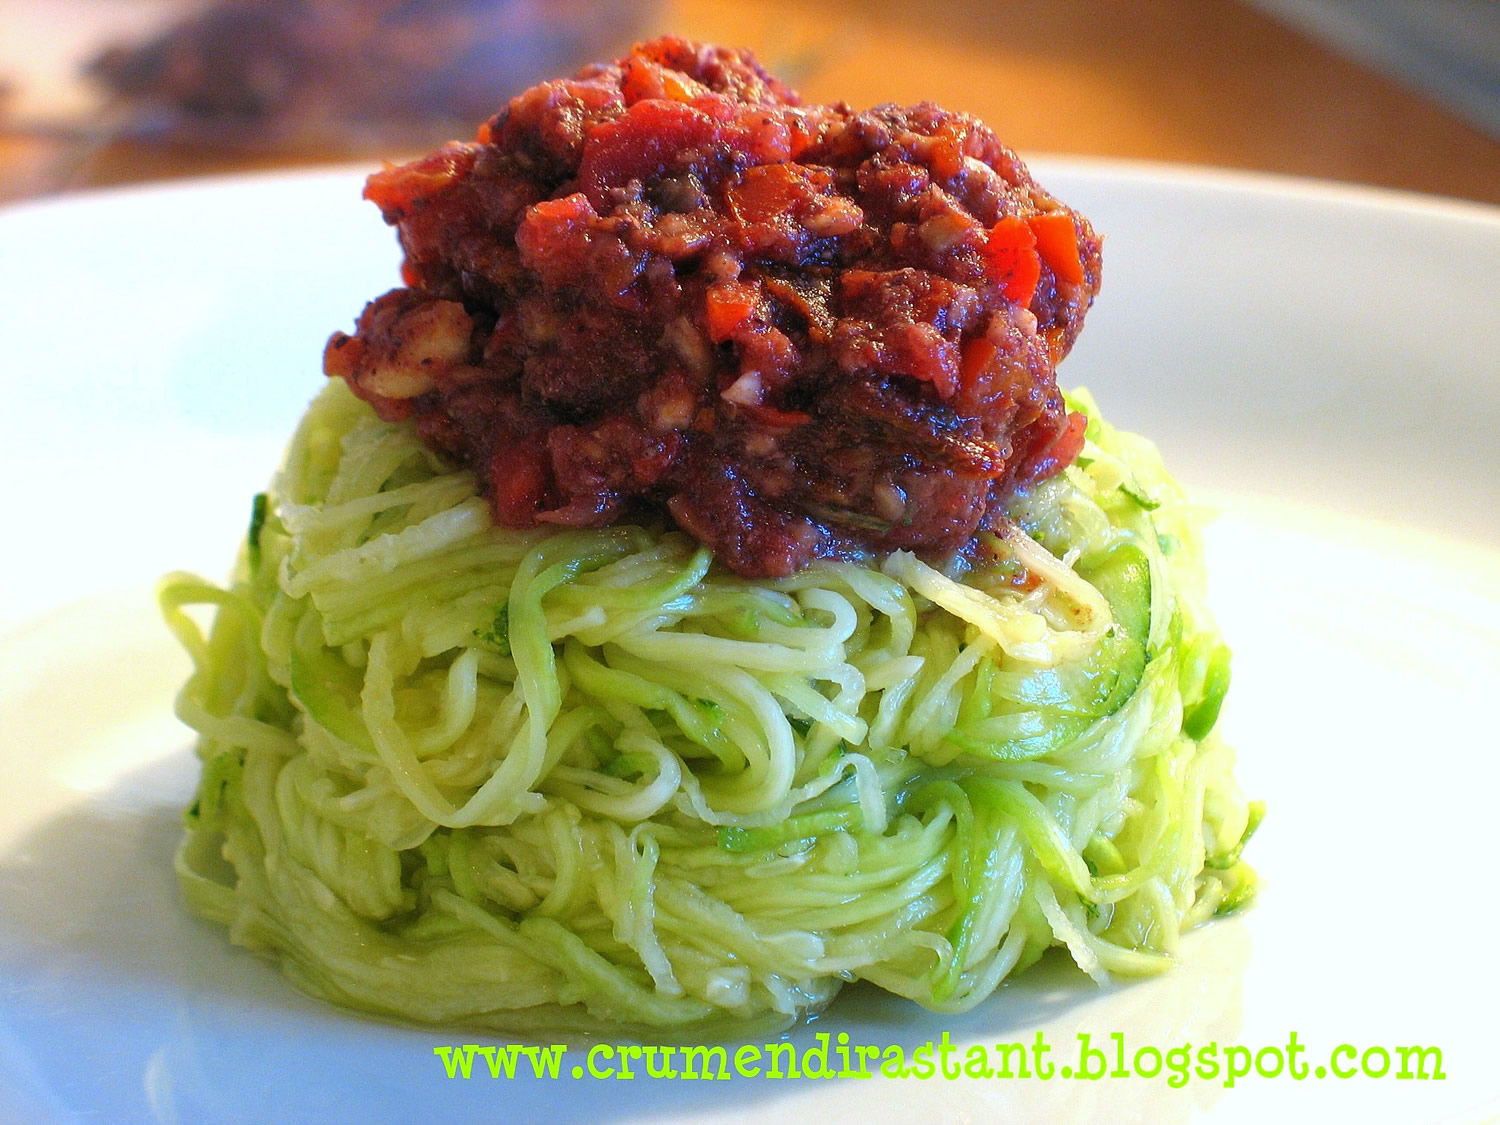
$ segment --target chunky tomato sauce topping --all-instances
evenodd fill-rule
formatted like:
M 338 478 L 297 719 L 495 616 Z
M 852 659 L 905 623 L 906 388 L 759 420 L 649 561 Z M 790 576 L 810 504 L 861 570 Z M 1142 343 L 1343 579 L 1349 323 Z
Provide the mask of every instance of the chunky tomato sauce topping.
M 1061 471 L 1081 448 L 1083 420 L 1066 412 L 1054 377 L 1100 284 L 1100 241 L 1086 221 L 1036 185 L 1019 159 L 977 120 L 927 104 L 855 112 L 845 105 L 806 105 L 745 53 L 665 38 L 638 46 L 626 59 L 526 90 L 480 129 L 477 140 L 371 176 L 365 193 L 401 233 L 404 285 L 369 304 L 352 335 L 333 335 L 324 364 L 387 419 L 413 418 L 426 442 L 481 474 L 498 523 L 591 526 L 664 514 L 744 576 L 786 576 L 816 557 L 907 548 L 935 557 L 964 548 L 1014 486 Z

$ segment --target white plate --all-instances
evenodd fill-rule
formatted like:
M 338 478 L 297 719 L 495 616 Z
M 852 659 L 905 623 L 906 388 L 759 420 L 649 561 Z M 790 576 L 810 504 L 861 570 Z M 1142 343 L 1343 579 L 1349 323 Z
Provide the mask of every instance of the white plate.
M 1264 179 L 1116 165 L 1038 162 L 1042 180 L 1107 231 L 1107 287 L 1063 381 L 1090 384 L 1114 420 L 1157 437 L 1179 475 L 1222 509 L 1211 539 L 1215 601 L 1236 653 L 1236 682 L 1223 722 L 1242 752 L 1242 779 L 1271 809 L 1251 852 L 1265 885 L 1255 909 L 1195 934 L 1176 973 L 1101 990 L 1058 963 L 1021 977 L 968 1017 L 937 1017 L 856 989 L 812 1028 L 867 1044 L 1032 1042 L 1041 1031 L 1059 1064 L 1071 1058 L 1080 1032 L 1138 1047 L 1284 1046 L 1294 1031 L 1314 1066 L 1338 1047 L 1439 1046 L 1445 1080 L 1247 1078 L 1228 1090 L 1221 1079 L 1000 1080 L 604 1081 L 563 1079 L 447 1080 L 432 1047 L 475 1037 L 373 1023 L 311 1001 L 179 907 L 168 862 L 193 775 L 188 734 L 169 717 L 170 697 L 186 668 L 150 608 L 149 583 L 169 567 L 222 573 L 293 422 L 318 385 L 321 340 L 395 279 L 396 246 L 348 172 L 236 180 L 68 199 L 0 212 L 0 451 L 7 485 L 0 585 L 0 1120 L 9 1121 L 640 1120 L 1074 1121 L 1480 1120 L 1499 1109 L 1493 801 L 1500 784 L 1493 706 L 1500 679 L 1500 214 L 1489 209 Z

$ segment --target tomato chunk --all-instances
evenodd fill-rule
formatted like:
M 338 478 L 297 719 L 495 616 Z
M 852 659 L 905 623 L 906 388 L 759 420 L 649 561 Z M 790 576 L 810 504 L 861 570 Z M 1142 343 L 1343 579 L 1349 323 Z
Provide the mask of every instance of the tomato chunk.
M 1072 216 L 1063 212 L 1051 212 L 1033 216 L 1027 221 L 1035 237 L 1037 251 L 1059 281 L 1076 285 L 1084 282 L 1084 273 L 1078 247 L 1077 232 Z
M 1004 216 L 989 230 L 984 249 L 987 271 L 992 280 L 1002 286 L 1005 297 L 1019 305 L 1028 306 L 1034 297 L 1040 278 L 1040 258 L 1036 249 L 1036 237 L 1028 223 L 1015 216 Z

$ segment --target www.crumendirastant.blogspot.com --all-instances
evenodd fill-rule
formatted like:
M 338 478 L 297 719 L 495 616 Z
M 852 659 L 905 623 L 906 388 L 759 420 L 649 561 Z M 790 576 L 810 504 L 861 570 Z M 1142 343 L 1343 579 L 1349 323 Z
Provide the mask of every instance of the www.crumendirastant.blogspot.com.
M 955 1044 L 947 1031 L 940 1038 L 910 1047 L 853 1042 L 847 1034 L 818 1033 L 813 1045 L 799 1047 L 787 1042 L 736 1045 L 669 1045 L 597 1043 L 584 1047 L 464 1043 L 433 1048 L 448 1079 L 537 1079 L 586 1081 L 782 1079 L 1025 1080 L 1059 1081 L 1160 1080 L 1177 1089 L 1192 1083 L 1211 1083 L 1230 1088 L 1246 1080 L 1445 1080 L 1442 1048 L 1432 1045 L 1338 1044 L 1327 1050 L 1311 1051 L 1295 1031 L 1284 1042 L 1257 1047 L 1219 1042 L 1135 1045 L 1119 1032 L 1099 1037 L 1080 1031 L 1074 1041 L 1053 1045 L 1041 1031 L 1029 1042 Z

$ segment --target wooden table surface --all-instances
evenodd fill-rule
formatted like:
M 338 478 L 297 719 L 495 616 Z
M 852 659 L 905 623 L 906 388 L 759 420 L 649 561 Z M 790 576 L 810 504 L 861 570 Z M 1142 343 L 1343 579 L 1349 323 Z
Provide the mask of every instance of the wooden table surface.
M 978 115 L 1023 154 L 1086 154 L 1249 169 L 1400 188 L 1500 204 L 1500 144 L 1419 93 L 1339 55 L 1232 0 L 783 0 L 660 0 L 655 27 L 714 42 L 749 45 L 812 100 L 845 100 L 856 106 L 927 99 Z M 346 155 L 320 152 L 250 155 L 116 143 L 82 154 L 62 141 L 0 132 L 0 198 L 17 198 L 54 190 L 321 162 Z

